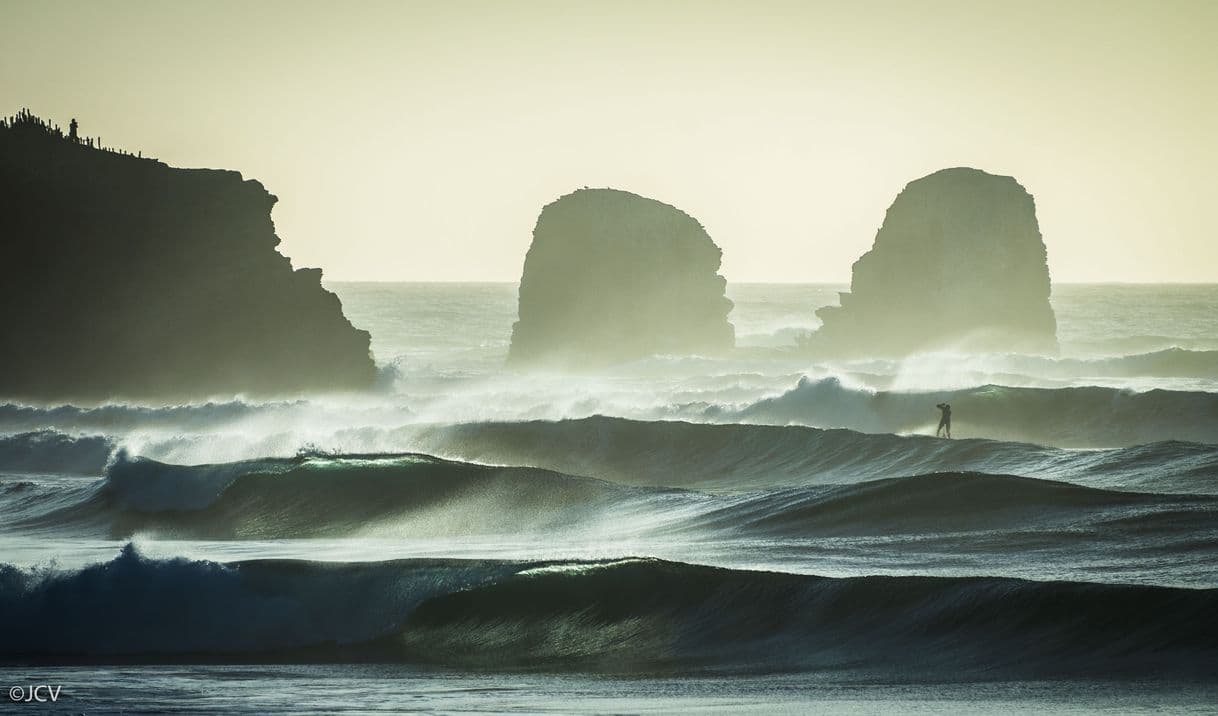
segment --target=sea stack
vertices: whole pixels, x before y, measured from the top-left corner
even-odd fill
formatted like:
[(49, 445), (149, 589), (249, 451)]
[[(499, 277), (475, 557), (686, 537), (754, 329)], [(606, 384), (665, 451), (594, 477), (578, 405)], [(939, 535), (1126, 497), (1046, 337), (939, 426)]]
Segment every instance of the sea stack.
[(722, 253), (698, 221), (671, 205), (623, 191), (608, 189), (582, 189), (560, 198), (542, 209), (526, 259), (519, 290), (519, 319), (513, 327), (509, 363), (566, 368), (591, 367), (658, 354), (714, 354), (734, 347), (734, 329), (726, 318), (733, 305), (725, 295), (726, 280), (718, 274)]
[(235, 171), (172, 168), (160, 162), (100, 148), (97, 143), (76, 134), (76, 122), (67, 133), (25, 112), (0, 123), (0, 186), (4, 276), (0, 289), (6, 316), (0, 328), (0, 397), (40, 400), (195, 399), (239, 394), (268, 395), (370, 388), (376, 377), (368, 333), (354, 328), (344, 316), (338, 298), (320, 285), (320, 269), (296, 269), (275, 248), (279, 244), (270, 215), (277, 198)]
[(973, 168), (945, 169), (909, 183), (888, 210), (872, 248), (854, 263), (850, 292), (841, 294), (840, 304), (816, 311), (824, 325), (812, 336), (812, 345), (819, 351), (840, 355), (901, 356), (923, 351), (944, 350), (1019, 352), (1042, 354), (1057, 353), (1056, 322), (1050, 303), (1050, 282), (1045, 247), (1037, 221), (1033, 198), (1013, 177), (993, 175)]

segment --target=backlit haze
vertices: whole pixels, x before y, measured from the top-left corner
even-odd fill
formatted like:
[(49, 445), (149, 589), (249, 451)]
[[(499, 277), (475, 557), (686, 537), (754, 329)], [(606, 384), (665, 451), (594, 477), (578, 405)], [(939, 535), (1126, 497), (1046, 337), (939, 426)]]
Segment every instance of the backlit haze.
[(1218, 253), (1211, 216), (1218, 156), (1218, 3), (1038, 2), (658, 2), (357, 2), (0, 2), (0, 111), (7, 115), (24, 106), (64, 126), (76, 116), (85, 135), (177, 165), (231, 168), (258, 179), (281, 198), (274, 215), (284, 250), (298, 266), (321, 266), (330, 280), (516, 281), (540, 207), (582, 185), (620, 187), (674, 204), (699, 219), (724, 251), (723, 275), (730, 281), (849, 281), (851, 263), (870, 246), (887, 207), (906, 182), (944, 167), (965, 165), (1014, 176), (1035, 196), (1054, 281), (1217, 281)]

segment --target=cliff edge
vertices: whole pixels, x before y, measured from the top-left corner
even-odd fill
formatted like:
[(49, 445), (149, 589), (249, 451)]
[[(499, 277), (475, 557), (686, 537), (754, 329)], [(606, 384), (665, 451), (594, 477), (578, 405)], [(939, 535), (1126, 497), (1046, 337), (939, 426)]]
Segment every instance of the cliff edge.
[(368, 388), (376, 378), (368, 333), (354, 328), (343, 314), (338, 297), (322, 288), (320, 269), (294, 269), (280, 252), (270, 213), (277, 198), (235, 171), (172, 168), (160, 162), (97, 148), (99, 143), (77, 137), (75, 120), (69, 135), (25, 112), (0, 123), (0, 234), (0, 262), (6, 269), (0, 292), (5, 314), (0, 330), (0, 397), (50, 400), (124, 398), (186, 399), (238, 394), (268, 395)]
[(519, 292), (519, 319), (514, 326), (509, 356), (509, 363), (573, 367), (612, 363), (657, 354), (715, 353), (734, 347), (734, 329), (726, 318), (733, 305), (725, 295), (725, 280), (718, 273), (722, 254), (698, 221), (671, 205), (623, 191), (608, 189), (580, 189), (542, 208), (525, 261)]
[(993, 175), (973, 168), (953, 168), (939, 171), (909, 183), (889, 208), (872, 248), (854, 263), (850, 292), (841, 294), (840, 305), (818, 309), (823, 325), (812, 337), (811, 344), (819, 351), (844, 355), (899, 356), (927, 350), (960, 350), (1056, 354), (1056, 320), (1050, 304), (1050, 283), (1046, 250), (1038, 225), (1033, 198), (1013, 177)]

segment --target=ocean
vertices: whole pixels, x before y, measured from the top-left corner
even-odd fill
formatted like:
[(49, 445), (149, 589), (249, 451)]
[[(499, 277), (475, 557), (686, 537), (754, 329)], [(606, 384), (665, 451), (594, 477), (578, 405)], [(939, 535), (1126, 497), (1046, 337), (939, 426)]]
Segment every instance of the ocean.
[[(729, 284), (738, 349), (725, 356), (658, 356), (602, 370), (565, 374), (514, 371), (503, 367), (517, 310), (515, 284), (332, 283), (352, 324), (370, 332), (381, 384), (371, 395), (304, 395), (267, 401), (226, 394), (188, 405), (43, 405), (0, 399), (0, 684), (23, 699), (38, 685), (61, 686), (55, 703), (0, 702), (0, 713), (711, 712), (969, 713), (1218, 712), (1218, 285), (1055, 285), (1060, 356), (936, 353), (903, 359), (820, 360), (799, 347), (843, 285)], [(954, 440), (935, 438), (938, 402), (952, 403)]]

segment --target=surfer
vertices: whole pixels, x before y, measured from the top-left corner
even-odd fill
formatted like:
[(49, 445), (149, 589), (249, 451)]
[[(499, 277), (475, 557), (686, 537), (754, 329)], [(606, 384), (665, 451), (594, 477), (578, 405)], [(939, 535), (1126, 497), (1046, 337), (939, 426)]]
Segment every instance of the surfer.
[(946, 438), (951, 439), (951, 406), (947, 403), (940, 403), (935, 406), (941, 411), (941, 418), (936, 433), (937, 438), (941, 433), (945, 433)]

